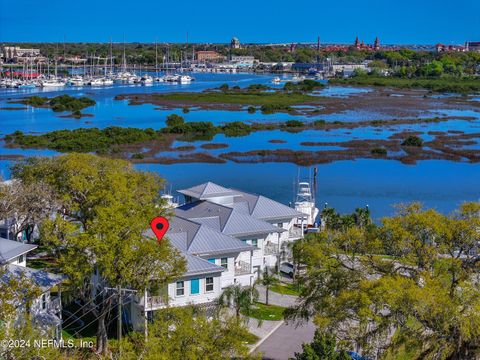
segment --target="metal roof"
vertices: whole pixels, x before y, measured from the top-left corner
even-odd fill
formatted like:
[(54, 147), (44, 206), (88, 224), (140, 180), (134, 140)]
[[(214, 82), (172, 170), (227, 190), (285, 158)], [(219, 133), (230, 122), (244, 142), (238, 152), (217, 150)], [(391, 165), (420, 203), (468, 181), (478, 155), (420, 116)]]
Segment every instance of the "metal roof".
[(219, 273), (224, 271), (225, 269), (222, 267), (214, 264), (197, 256), (192, 255), (188, 254), (184, 254), (187, 262), (187, 271), (184, 275), (188, 276), (193, 275), (199, 274), (214, 273)]
[(5, 263), (21, 255), (29, 252), (38, 247), (36, 245), (26, 244), (18, 241), (10, 240), (4, 238), (0, 238), (0, 264)]
[(178, 190), (178, 192), (191, 197), (198, 199), (207, 199), (213, 197), (225, 196), (229, 196), (234, 195), (232, 190), (216, 184), (211, 182), (207, 182), (187, 189), (182, 190)]
[(64, 275), (55, 274), (42, 270), (38, 269), (34, 269), (18, 265), (8, 264), (7, 271), (2, 278), (10, 279), (11, 277), (20, 278), (24, 277), (30, 280), (36, 286), (37, 286), (44, 292), (50, 289), (54, 286), (59, 284), (65, 279)]
[(283, 232), (285, 230), (258, 219), (238, 209), (204, 200), (198, 201), (181, 206), (175, 209), (175, 215), (198, 222), (202, 218), (209, 218), (212, 222), (211, 218), (216, 218), (220, 227), (220, 231), (225, 234), (235, 236), (243, 236)]

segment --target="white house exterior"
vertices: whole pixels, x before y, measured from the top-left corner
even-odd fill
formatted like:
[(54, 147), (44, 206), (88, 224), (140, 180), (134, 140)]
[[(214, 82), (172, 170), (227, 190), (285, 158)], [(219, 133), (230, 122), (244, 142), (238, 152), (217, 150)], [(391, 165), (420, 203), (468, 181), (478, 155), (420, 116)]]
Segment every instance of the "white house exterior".
[[(208, 182), (179, 192), (185, 196), (185, 204), (174, 209), (174, 215), (170, 220), (170, 226), (166, 236), (187, 260), (187, 272), (174, 283), (164, 286), (160, 284), (155, 291), (138, 294), (128, 310), (132, 325), (137, 329), (143, 328), (146, 320), (153, 316), (154, 311), (168, 306), (205, 305), (213, 303), (227, 286), (238, 284), (245, 286), (252, 285), (265, 267), (275, 268), (287, 255), (283, 250), (287, 244), (302, 237), (301, 230), (297, 230), (294, 225), (302, 214), (289, 207), (262, 196), (227, 188)], [(149, 230), (146, 235), (154, 238), (153, 233)]]
[[(61, 284), (63, 280), (63, 276), (36, 269), (26, 267), (26, 255), (37, 247), (36, 245), (27, 244), (17, 241), (0, 238), (0, 266), (5, 266), (6, 271), (0, 281), (15, 278), (23, 278), (28, 280), (40, 290), (40, 294), (37, 298), (33, 300), (29, 309), (32, 316), (33, 321), (48, 334), (57, 339), (61, 339), (61, 313), (62, 309), (61, 304), (61, 293), (59, 290), (54, 297), (52, 294), (52, 288)], [(22, 315), (21, 311), (27, 310), (22, 307), (19, 308), (18, 319), (21, 320)]]

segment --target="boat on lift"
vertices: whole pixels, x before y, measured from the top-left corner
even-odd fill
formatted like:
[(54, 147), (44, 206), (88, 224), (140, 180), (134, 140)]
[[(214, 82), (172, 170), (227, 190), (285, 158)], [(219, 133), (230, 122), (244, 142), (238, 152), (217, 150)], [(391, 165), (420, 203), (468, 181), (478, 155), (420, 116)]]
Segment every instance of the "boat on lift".
[(311, 187), (309, 182), (299, 182), (297, 192), (295, 204), (295, 210), (306, 215), (300, 218), (299, 217), (297, 225), (303, 228), (313, 227), (314, 226), (319, 213), (319, 209), (315, 205), (315, 198), (312, 192)]

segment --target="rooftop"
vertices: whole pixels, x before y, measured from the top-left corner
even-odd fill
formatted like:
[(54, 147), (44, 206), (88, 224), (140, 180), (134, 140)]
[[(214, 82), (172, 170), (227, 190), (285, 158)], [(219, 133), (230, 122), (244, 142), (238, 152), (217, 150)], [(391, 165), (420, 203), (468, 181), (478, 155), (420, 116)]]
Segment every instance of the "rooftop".
[(18, 241), (10, 240), (4, 238), (0, 238), (0, 264), (6, 263), (13, 259), (17, 258), (19, 256), (27, 253), (31, 251), (37, 247), (37, 245), (26, 244)]

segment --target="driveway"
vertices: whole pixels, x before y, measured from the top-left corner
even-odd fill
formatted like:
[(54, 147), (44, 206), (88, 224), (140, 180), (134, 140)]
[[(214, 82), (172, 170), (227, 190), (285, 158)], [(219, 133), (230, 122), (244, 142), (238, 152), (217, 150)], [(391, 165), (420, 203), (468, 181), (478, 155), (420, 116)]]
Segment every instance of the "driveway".
[(287, 360), (293, 357), (296, 352), (302, 352), (301, 344), (312, 341), (316, 327), (312, 322), (303, 323), (303, 326), (296, 327), (295, 324), (283, 324), (259, 345), (255, 351), (255, 353), (262, 353), (262, 358), (265, 360)]

